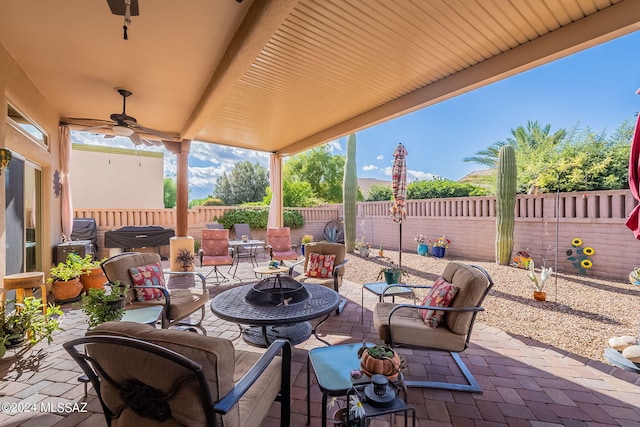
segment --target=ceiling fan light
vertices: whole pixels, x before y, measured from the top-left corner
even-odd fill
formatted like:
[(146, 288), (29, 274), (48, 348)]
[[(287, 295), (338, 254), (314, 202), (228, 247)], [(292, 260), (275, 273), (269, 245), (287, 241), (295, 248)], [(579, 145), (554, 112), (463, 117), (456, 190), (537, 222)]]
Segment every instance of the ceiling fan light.
[(114, 126), (113, 129), (114, 133), (116, 136), (120, 136), (127, 137), (134, 133), (133, 129), (123, 126)]

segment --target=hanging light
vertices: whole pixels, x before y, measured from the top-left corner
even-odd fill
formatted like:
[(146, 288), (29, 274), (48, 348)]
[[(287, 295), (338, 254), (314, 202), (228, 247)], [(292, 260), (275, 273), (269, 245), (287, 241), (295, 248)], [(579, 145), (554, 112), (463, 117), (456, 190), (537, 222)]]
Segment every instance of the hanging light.
[(10, 150), (6, 148), (0, 148), (0, 176), (2, 171), (2, 170), (6, 168), (9, 164), (12, 158), (12, 154)]

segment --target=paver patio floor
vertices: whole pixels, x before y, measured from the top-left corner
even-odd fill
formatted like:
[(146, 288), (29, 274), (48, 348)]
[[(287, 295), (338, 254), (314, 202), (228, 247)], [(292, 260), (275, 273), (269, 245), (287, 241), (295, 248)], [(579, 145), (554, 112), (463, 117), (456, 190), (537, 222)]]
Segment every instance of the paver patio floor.
[[(408, 392), (408, 403), (415, 407), (419, 426), (624, 426), (640, 426), (640, 375), (629, 373), (603, 363), (583, 358), (519, 336), (513, 336), (478, 322), (474, 329), (470, 348), (460, 355), (483, 388), (482, 394), (411, 388)], [(2, 381), (0, 385), (0, 426), (106, 426), (98, 400), (90, 387), (88, 399), (83, 399), (83, 385), (76, 382), (81, 371), (62, 347), (63, 342), (83, 335), (87, 327), (82, 311), (68, 305), (63, 325), (64, 331), (57, 333), (51, 345), (41, 343), (18, 357), (10, 352), (0, 362)], [(334, 312), (319, 330), (320, 336), (334, 344), (368, 341), (380, 343), (372, 324), (371, 311), (378, 298), (367, 291), (364, 296), (364, 322), (361, 317), (361, 284), (345, 282), (341, 292), (349, 301), (343, 313), (337, 317)], [(463, 378), (447, 353), (423, 350), (398, 349), (408, 362), (407, 377), (460, 382)], [(306, 421), (306, 367), (308, 350), (325, 344), (312, 337), (307, 341), (294, 347), (292, 369), (292, 426), (304, 426)], [(236, 348), (258, 352), (263, 350), (248, 345), (240, 338), (238, 325), (218, 319), (208, 309), (204, 325), (209, 335), (232, 339)], [(321, 393), (316, 384), (311, 387), (311, 426), (321, 426)], [(244, 283), (256, 281), (248, 261), (242, 261), (237, 273)], [(278, 426), (279, 403), (274, 403), (263, 426)], [(225, 284), (208, 287), (214, 295), (239, 282), (232, 281)], [(68, 404), (69, 412), (54, 412), (58, 403)], [(377, 419), (374, 425), (389, 425), (389, 419)]]

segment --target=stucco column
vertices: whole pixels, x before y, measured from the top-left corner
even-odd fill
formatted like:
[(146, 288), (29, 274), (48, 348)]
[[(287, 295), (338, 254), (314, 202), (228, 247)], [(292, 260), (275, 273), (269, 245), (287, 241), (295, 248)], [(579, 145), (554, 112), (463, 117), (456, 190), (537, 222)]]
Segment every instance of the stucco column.
[(171, 151), (175, 153), (177, 157), (176, 190), (176, 236), (170, 240), (170, 271), (179, 271), (180, 267), (176, 261), (176, 257), (180, 249), (187, 249), (194, 252), (194, 241), (192, 237), (188, 235), (188, 158), (190, 147), (190, 140), (182, 140), (182, 142), (174, 145)]

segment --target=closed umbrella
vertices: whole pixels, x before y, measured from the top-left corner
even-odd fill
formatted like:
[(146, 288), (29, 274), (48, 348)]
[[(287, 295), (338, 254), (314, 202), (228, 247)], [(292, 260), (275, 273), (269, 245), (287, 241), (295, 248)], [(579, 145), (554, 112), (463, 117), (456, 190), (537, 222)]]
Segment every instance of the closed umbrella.
[[(640, 115), (639, 113), (631, 145), (629, 163), (628, 176), (629, 186), (632, 194), (636, 200), (640, 201)], [(640, 239), (640, 205), (637, 205), (631, 213), (625, 223), (628, 228), (631, 229), (636, 239)]]
[(391, 217), (393, 221), (399, 223), (399, 267), (402, 268), (402, 223), (406, 218), (406, 211), (405, 206), (407, 181), (406, 158), (408, 154), (402, 143), (400, 143), (393, 152), (394, 160), (392, 170), (392, 188), (394, 203), (390, 210)]
[(71, 153), (72, 147), (69, 127), (65, 125), (59, 127), (60, 153), (61, 191), (61, 209), (62, 235), (63, 241), (71, 241), (71, 236), (73, 229), (73, 208), (69, 175), (71, 158)]

